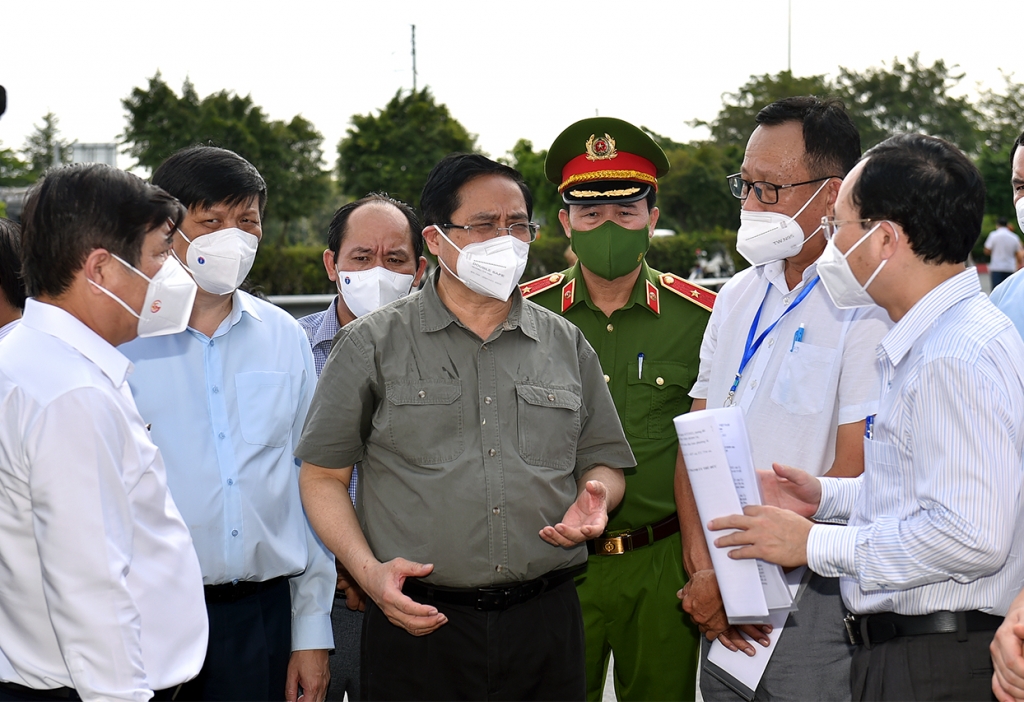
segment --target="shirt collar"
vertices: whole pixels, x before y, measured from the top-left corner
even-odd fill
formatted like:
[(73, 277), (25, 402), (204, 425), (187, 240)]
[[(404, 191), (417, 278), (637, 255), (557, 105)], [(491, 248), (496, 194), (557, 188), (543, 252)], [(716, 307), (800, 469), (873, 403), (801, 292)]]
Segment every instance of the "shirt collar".
[(29, 298), (26, 302), (22, 323), (24, 326), (54, 337), (69, 345), (98, 367), (110, 380), (115, 387), (119, 388), (125, 381), (132, 367), (130, 361), (114, 347), (76, 317), (62, 308)]
[(893, 366), (898, 365), (913, 345), (934, 323), (938, 317), (960, 302), (981, 292), (981, 288), (976, 268), (969, 268), (940, 284), (915, 303), (907, 313), (881, 340), (881, 346)]
[[(441, 330), (453, 323), (459, 324), (459, 321), (443, 303), (437, 293), (436, 284), (440, 274), (440, 266), (429, 278), (418, 299), (421, 331), (428, 333)], [(512, 305), (506, 318), (502, 325), (502, 331), (508, 331), (519, 328), (532, 339), (538, 340), (537, 323), (535, 317), (537, 311), (524, 304), (523, 297), (517, 285), (512, 291)]]
[(813, 262), (803, 271), (802, 275), (801, 284), (792, 290), (790, 290), (785, 278), (785, 260), (779, 260), (770, 262), (757, 267), (756, 273), (771, 284), (776, 286), (783, 294), (793, 292), (797, 289), (801, 288), (811, 279), (817, 274), (816, 269), (817, 261)]
[[(659, 282), (644, 259), (641, 264), (641, 269), (628, 300), (621, 309), (626, 309), (638, 304), (658, 316), (658, 311), (651, 306), (647, 288), (648, 281), (657, 288)], [(566, 274), (565, 282), (577, 280), (572, 303), (567, 309), (581, 302), (585, 302), (591, 309), (598, 309), (593, 303), (583, 277), (579, 261)]]
[(338, 321), (337, 310), (338, 296), (335, 296), (324, 313), (322, 318), (311, 339), (311, 346), (314, 347), (326, 341), (332, 341), (340, 329), (340, 325)]
[[(230, 313), (220, 324), (214, 333), (212, 339), (227, 333), (232, 327), (240, 321), (243, 313), (246, 313), (257, 321), (262, 321), (255, 303), (255, 297), (236, 289), (232, 294), (232, 307)], [(202, 336), (201, 332), (196, 331), (189, 327), (189, 331)]]

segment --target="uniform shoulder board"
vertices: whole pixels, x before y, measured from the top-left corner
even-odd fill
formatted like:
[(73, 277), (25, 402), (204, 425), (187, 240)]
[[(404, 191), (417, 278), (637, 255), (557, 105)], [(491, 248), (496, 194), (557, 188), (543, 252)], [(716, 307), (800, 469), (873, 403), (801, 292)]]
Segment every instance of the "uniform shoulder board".
[(716, 293), (672, 274), (666, 273), (660, 275), (660, 281), (662, 285), (680, 296), (709, 311), (713, 309)]
[(524, 298), (529, 298), (559, 284), (566, 277), (561, 273), (556, 273), (544, 276), (529, 282), (520, 284), (519, 287)]

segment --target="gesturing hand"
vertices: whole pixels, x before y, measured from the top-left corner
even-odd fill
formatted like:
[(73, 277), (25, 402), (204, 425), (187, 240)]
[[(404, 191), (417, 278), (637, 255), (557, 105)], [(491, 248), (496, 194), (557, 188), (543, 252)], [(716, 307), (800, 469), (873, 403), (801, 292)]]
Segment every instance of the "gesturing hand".
[(604, 530), (607, 524), (607, 489), (601, 481), (591, 480), (586, 482), (585, 488), (566, 512), (561, 522), (553, 526), (546, 526), (539, 532), (542, 539), (553, 545), (565, 547), (572, 547), (588, 539), (599, 536)]

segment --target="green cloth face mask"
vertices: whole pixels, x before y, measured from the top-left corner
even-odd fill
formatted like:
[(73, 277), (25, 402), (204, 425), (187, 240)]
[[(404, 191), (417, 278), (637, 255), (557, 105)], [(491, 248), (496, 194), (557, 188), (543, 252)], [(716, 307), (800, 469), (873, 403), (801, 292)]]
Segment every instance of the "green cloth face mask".
[(647, 227), (637, 230), (628, 229), (611, 221), (606, 221), (595, 229), (587, 231), (571, 230), (571, 247), (578, 257), (581, 264), (601, 278), (612, 280), (625, 275), (636, 269), (640, 264), (650, 245), (649, 231)]

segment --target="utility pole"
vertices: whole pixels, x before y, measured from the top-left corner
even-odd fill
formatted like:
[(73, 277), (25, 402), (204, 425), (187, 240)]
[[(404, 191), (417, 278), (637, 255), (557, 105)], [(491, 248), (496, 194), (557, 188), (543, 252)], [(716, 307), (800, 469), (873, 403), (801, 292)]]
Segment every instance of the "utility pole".
[(792, 33), (791, 29), (792, 7), (792, 0), (788, 0), (788, 12), (787, 33), (788, 37), (787, 42), (787, 71), (791, 73), (791, 49)]
[(417, 89), (417, 80), (416, 57), (416, 45), (415, 32), (416, 28), (414, 24), (411, 27), (411, 44), (412, 48), (411, 52), (412, 58), (412, 66), (413, 92), (415, 93)]

